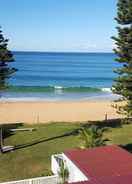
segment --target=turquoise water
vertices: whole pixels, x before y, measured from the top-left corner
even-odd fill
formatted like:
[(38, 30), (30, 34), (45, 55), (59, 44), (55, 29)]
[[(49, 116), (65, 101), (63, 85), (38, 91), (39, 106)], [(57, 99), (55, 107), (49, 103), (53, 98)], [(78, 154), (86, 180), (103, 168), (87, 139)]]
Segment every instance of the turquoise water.
[(110, 91), (110, 89), (112, 86), (113, 80), (116, 76), (113, 69), (118, 67), (118, 64), (114, 61), (115, 55), (111, 53), (54, 53), (32, 52), (14, 52), (15, 60), (11, 65), (19, 70), (14, 75), (9, 81), (10, 87), (5, 91), (3, 91), (2, 96), (3, 99), (18, 100), (72, 100), (78, 100), (98, 98), (100, 99), (105, 98), (112, 98), (114, 97)]

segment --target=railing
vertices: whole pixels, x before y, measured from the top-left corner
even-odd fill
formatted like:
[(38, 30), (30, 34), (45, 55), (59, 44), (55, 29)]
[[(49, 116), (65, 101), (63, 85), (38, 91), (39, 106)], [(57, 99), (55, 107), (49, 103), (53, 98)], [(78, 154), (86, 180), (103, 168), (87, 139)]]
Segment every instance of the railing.
[(59, 168), (59, 164), (60, 158), (62, 161), (63, 157), (62, 154), (55, 154), (57, 155), (52, 155), (51, 158), (51, 169), (53, 174), (56, 175), (58, 174)]
[(59, 180), (59, 179), (57, 175), (52, 175), (54, 176), (48, 176), (44, 177), (34, 178), (22, 180), (16, 181), (6, 182), (0, 183), (1, 184), (57, 184)]
[(63, 154), (59, 154), (57, 155), (53, 155), (56, 160), (56, 161), (58, 164), (60, 168), (62, 162), (64, 159), (62, 155)]

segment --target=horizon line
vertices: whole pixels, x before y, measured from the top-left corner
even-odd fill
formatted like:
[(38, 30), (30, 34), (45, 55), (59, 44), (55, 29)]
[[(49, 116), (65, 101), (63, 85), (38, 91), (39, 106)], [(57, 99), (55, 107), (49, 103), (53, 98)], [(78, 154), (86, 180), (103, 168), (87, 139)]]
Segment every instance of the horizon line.
[(112, 52), (108, 51), (39, 51), (35, 50), (37, 51), (33, 50), (24, 50), (26, 51), (22, 50), (12, 50), (12, 52), (32, 52), (45, 53), (78, 53), (83, 54), (96, 53), (108, 53), (112, 54), (110, 53), (114, 54), (114, 52), (110, 51)]

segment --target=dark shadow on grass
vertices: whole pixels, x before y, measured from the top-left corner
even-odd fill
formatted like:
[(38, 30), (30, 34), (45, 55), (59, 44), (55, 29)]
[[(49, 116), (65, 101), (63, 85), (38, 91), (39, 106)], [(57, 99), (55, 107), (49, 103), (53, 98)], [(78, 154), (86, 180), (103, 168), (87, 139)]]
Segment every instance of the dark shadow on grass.
[[(61, 135), (48, 138), (43, 138), (30, 142), (25, 144), (17, 145), (14, 147), (14, 150), (22, 149), (30, 147), (38, 144), (54, 140), (67, 137), (72, 136), (77, 136), (79, 133), (81, 128), (85, 126), (83, 124), (80, 128), (76, 129), (75, 129), (72, 131), (65, 133)], [(109, 141), (109, 139), (104, 140), (107, 141)], [(91, 126), (89, 123), (89, 128)]]
[(14, 150), (22, 149), (36, 145), (42, 143), (54, 140), (61, 138), (62, 138), (74, 135), (78, 135), (79, 131), (82, 127), (86, 127), (88, 128), (93, 125), (95, 125), (101, 128), (106, 128), (113, 127), (111, 128), (121, 127), (121, 120), (119, 119), (110, 119), (112, 120), (102, 121), (89, 121), (88, 123), (82, 124), (81, 123), (81, 127), (72, 131), (68, 132), (64, 134), (48, 138), (43, 138), (27, 143), (19, 145), (16, 145), (14, 148)]
[(61, 135), (48, 138), (44, 139), (46, 138), (42, 138), (31, 142), (25, 144), (17, 145), (14, 147), (14, 150), (22, 149), (36, 145), (42, 143), (54, 140), (61, 138), (68, 137), (69, 136), (73, 136), (78, 134), (78, 129), (72, 131)]
[(24, 125), (22, 124), (24, 123), (15, 123), (13, 124), (0, 124), (0, 128), (2, 128), (2, 132), (3, 138), (4, 139), (15, 134), (15, 132), (13, 132), (9, 129), (16, 129)]
[(128, 144), (124, 145), (120, 145), (120, 146), (129, 152), (132, 153), (132, 144)]
[(109, 120), (99, 121), (88, 121), (87, 123), (83, 124), (83, 127), (89, 127), (93, 125), (95, 125), (101, 128), (106, 128), (104, 127), (113, 128), (122, 127), (122, 119), (107, 119)]
[[(84, 123), (80, 125), (80, 127), (81, 128), (75, 129), (72, 131), (65, 133), (61, 135), (56, 136), (48, 138), (42, 138), (35, 140), (34, 141), (23, 144), (17, 145), (14, 147), (14, 150), (22, 149), (36, 145), (42, 143), (54, 140), (61, 138), (62, 138), (74, 135), (78, 135), (80, 129), (83, 127), (89, 128), (90, 126), (95, 125), (101, 128), (115, 128), (120, 127), (122, 126), (122, 122), (121, 119), (109, 119), (111, 120), (99, 121), (89, 121), (84, 124)], [(5, 135), (5, 137), (7, 137), (12, 135), (15, 133), (12, 133), (9, 131), (9, 135), (8, 133), (8, 129), (9, 130), (12, 128), (18, 128), (19, 126), (23, 126), (23, 124), (21, 123), (19, 124), (12, 124), (4, 125), (5, 130), (7, 131)]]

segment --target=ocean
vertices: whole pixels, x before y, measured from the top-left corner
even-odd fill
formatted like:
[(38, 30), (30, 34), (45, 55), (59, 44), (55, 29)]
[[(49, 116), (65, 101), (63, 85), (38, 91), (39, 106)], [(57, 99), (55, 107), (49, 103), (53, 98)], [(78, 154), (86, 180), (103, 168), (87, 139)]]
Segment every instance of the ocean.
[(114, 79), (117, 75), (112, 71), (120, 65), (116, 62), (114, 60), (116, 56), (112, 53), (59, 53), (37, 52), (14, 52), (15, 62), (11, 63), (11, 65), (19, 70), (10, 78), (8, 82), (10, 87), (6, 90), (2, 92), (2, 96), (1, 100), (16, 101), (31, 101), (38, 100), (51, 101), (68, 100), (72, 100), (109, 99), (113, 99), (117, 97), (111, 93), (111, 89)]

